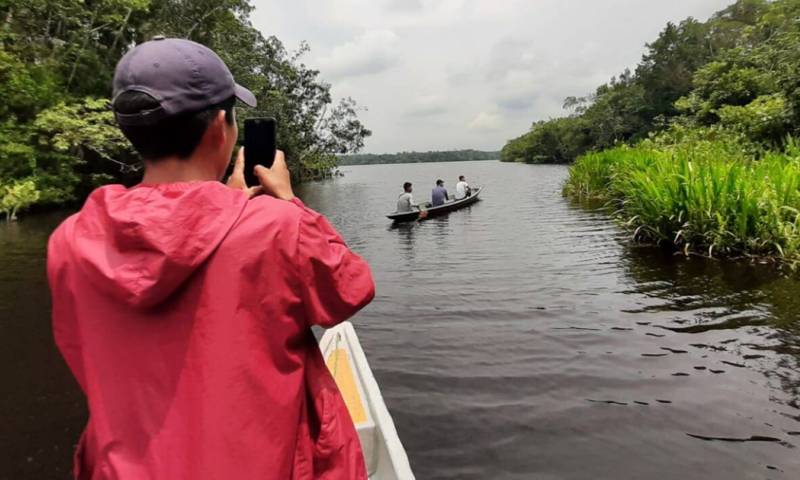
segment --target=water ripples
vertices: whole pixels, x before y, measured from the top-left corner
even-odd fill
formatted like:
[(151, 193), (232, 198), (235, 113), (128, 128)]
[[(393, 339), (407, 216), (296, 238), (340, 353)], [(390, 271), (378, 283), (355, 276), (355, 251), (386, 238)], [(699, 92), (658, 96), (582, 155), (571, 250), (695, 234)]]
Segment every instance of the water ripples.
[[(793, 450), (798, 425), (798, 334), (793, 318), (798, 282), (781, 280), (758, 267), (684, 258), (630, 244), (627, 235), (601, 212), (577, 208), (560, 197), (565, 168), (473, 162), (450, 164), (353, 167), (346, 178), (305, 188), (304, 201), (328, 214), (363, 208), (357, 218), (334, 223), (373, 267), (378, 287), (377, 299), (356, 319), (356, 326), (419, 478), (453, 479), (572, 478), (759, 478), (770, 475), (791, 479), (800, 474), (800, 461)], [(465, 210), (419, 224), (395, 226), (374, 221), (392, 207), (395, 192), (403, 181), (414, 182), (416, 199), (425, 198), (427, 183), (436, 178), (454, 178), (458, 173), (487, 186), (481, 202)]]

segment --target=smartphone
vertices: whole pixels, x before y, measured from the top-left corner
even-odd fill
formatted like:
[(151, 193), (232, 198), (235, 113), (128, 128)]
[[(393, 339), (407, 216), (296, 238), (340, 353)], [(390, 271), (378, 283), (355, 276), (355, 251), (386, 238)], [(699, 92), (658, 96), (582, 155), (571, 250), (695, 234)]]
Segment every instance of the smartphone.
[(259, 185), (259, 181), (253, 172), (256, 165), (262, 165), (268, 169), (272, 166), (276, 153), (277, 121), (273, 118), (253, 118), (244, 120), (245, 174), (245, 179), (248, 186), (255, 186)]

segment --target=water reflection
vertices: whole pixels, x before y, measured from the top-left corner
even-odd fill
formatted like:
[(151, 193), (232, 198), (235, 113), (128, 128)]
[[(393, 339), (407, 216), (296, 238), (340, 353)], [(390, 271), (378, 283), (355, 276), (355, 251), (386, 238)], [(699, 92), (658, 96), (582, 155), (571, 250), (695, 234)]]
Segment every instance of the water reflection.
[[(721, 367), (708, 369), (712, 374), (735, 373), (742, 376), (740, 369), (758, 372), (766, 378), (771, 402), (787, 408), (776, 411), (784, 418), (800, 420), (800, 326), (797, 313), (800, 309), (800, 293), (797, 279), (779, 274), (773, 266), (743, 261), (734, 262), (700, 258), (684, 258), (656, 248), (642, 247), (626, 243), (622, 256), (625, 273), (629, 276), (629, 287), (625, 292), (641, 295), (648, 299), (630, 313), (645, 314), (658, 321), (649, 325), (678, 334), (695, 355), (706, 359), (713, 353)], [(796, 434), (791, 427), (783, 427), (783, 437), (763, 437), (790, 446), (789, 437)], [(727, 441), (768, 441), (761, 438), (735, 439), (694, 435), (697, 439)], [(694, 366), (695, 370), (707, 370), (706, 366)]]
[(3, 388), (0, 397), (0, 421), (3, 433), (0, 437), (0, 478), (64, 478), (71, 466), (72, 447), (80, 434), (85, 418), (84, 402), (77, 384), (72, 378), (54, 346), (50, 332), (49, 297), (45, 275), (45, 246), (50, 233), (67, 214), (60, 213), (25, 218), (19, 222), (8, 224), (0, 220), (0, 343), (0, 376), (3, 380)]
[(414, 254), (414, 242), (416, 232), (420, 225), (418, 222), (408, 222), (406, 223), (390, 223), (389, 227), (387, 228), (389, 232), (397, 235), (398, 250), (406, 261), (407, 262), (412, 261)]

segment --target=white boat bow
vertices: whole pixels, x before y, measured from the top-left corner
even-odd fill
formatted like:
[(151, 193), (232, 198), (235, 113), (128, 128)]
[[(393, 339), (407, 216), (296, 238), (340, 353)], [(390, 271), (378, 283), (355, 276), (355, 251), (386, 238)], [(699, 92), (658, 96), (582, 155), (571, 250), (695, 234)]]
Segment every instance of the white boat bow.
[(319, 344), (327, 365), (338, 385), (356, 427), (365, 457), (370, 480), (413, 480), (414, 476), (405, 450), (400, 440), (393, 422), (351, 322), (345, 322), (325, 332)]

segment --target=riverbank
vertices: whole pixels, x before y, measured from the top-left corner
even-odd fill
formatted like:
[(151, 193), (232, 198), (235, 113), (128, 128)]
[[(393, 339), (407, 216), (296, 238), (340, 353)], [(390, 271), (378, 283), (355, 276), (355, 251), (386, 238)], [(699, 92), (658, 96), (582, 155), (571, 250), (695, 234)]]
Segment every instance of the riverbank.
[(765, 152), (758, 160), (734, 143), (710, 141), (674, 146), (660, 146), (648, 141), (633, 147), (621, 147), (581, 156), (571, 168), (564, 189), (564, 195), (577, 199), (593, 199), (603, 201), (633, 234), (634, 240), (672, 246), (682, 251), (714, 256), (752, 255), (771, 258), (795, 266), (800, 259), (800, 147), (789, 148), (786, 153)]

